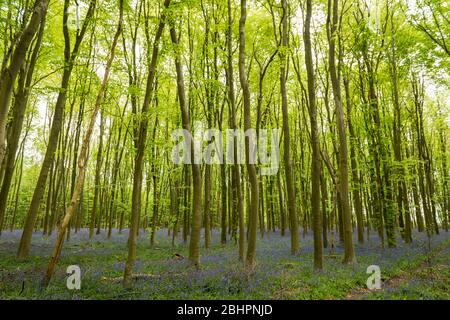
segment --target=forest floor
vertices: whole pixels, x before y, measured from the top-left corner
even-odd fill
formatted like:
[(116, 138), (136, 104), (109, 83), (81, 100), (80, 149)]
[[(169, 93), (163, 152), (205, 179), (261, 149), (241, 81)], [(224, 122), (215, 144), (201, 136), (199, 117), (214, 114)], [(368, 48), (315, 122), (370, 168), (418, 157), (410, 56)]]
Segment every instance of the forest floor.
[[(29, 259), (21, 262), (17, 261), (15, 255), (22, 232), (18, 231), (4, 232), (0, 237), (0, 299), (450, 299), (450, 235), (444, 231), (428, 240), (425, 233), (414, 232), (412, 244), (404, 244), (400, 238), (396, 249), (381, 248), (379, 240), (373, 232), (364, 245), (355, 244), (358, 263), (354, 265), (342, 265), (343, 248), (338, 242), (332, 253), (329, 248), (324, 250), (324, 271), (317, 273), (313, 271), (313, 243), (312, 232), (301, 238), (301, 252), (295, 256), (291, 256), (289, 235), (281, 237), (279, 232), (265, 234), (257, 243), (257, 266), (255, 272), (250, 276), (244, 272), (238, 261), (237, 245), (230, 243), (221, 247), (218, 231), (213, 233), (212, 244), (209, 249), (202, 249), (202, 270), (190, 269), (187, 259), (177, 258), (175, 254), (187, 257), (187, 247), (180, 242), (172, 247), (171, 238), (167, 237), (167, 230), (158, 231), (154, 248), (149, 248), (148, 234), (141, 232), (138, 243), (138, 251), (135, 272), (138, 275), (133, 290), (124, 290), (120, 284), (127, 255), (127, 232), (113, 232), (111, 239), (107, 239), (105, 234), (96, 235), (92, 241), (88, 241), (88, 230), (82, 230), (72, 235), (70, 241), (66, 242), (55, 274), (46, 292), (39, 292), (39, 283), (46, 268), (56, 235), (44, 238), (41, 233), (34, 233)], [(368, 265), (378, 265), (381, 271), (382, 289), (374, 291), (365, 290), (367, 278), (371, 275), (366, 272)], [(70, 265), (78, 265), (81, 269), (81, 290), (68, 290), (66, 286), (67, 277), (66, 268)]]

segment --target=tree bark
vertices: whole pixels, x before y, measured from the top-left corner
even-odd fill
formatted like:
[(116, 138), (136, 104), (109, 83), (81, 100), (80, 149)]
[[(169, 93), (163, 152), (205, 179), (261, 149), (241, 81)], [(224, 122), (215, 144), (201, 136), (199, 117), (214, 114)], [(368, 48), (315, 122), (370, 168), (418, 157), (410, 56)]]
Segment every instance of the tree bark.
[[(154, 86), (153, 86), (156, 73), (157, 60), (159, 52), (159, 43), (165, 24), (165, 12), (163, 12), (153, 41), (153, 48), (147, 81), (145, 96), (141, 112), (143, 116), (137, 127), (137, 131), (135, 131), (135, 143), (136, 153), (134, 161), (133, 186), (132, 197), (131, 220), (131, 224), (129, 232), (128, 247), (128, 256), (124, 272), (123, 285), (126, 288), (132, 288), (132, 272), (136, 257), (137, 235), (140, 212), (141, 200), (142, 178), (143, 168), (144, 152), (148, 126), (148, 118), (147, 116), (151, 99), (153, 92)], [(170, 0), (164, 0), (164, 9), (168, 8), (170, 4)]]
[[(195, 160), (195, 152), (193, 144), (191, 144), (191, 159), (193, 190), (193, 207), (191, 224), (189, 248), (189, 260), (191, 264), (198, 269), (200, 266), (200, 240), (201, 226), (202, 210), (201, 206), (202, 202), (202, 181), (200, 164), (197, 164)], [(183, 72), (181, 62), (179, 55), (176, 55), (175, 60), (177, 79), (177, 86), (183, 129), (187, 132), (188, 136), (184, 139), (190, 139), (193, 143), (193, 138), (190, 126), (190, 120), (189, 111), (186, 106), (186, 100), (184, 80)], [(174, 27), (171, 27), (170, 31), (172, 43), (176, 46), (178, 46), (179, 41)]]
[(335, 52), (337, 34), (338, 18), (338, 0), (329, 0), (329, 10), (328, 17), (329, 33), (328, 37), (329, 43), (329, 69), (336, 112), (336, 124), (338, 128), (339, 144), (339, 195), (341, 199), (344, 237), (344, 263), (355, 263), (356, 259), (353, 244), (351, 216), (350, 206), (348, 196), (349, 191), (348, 182), (348, 156), (346, 132), (346, 127), (343, 108), (340, 81), (339, 67), (336, 67)]
[[(259, 194), (258, 179), (255, 165), (250, 162), (250, 144), (249, 137), (246, 137), (245, 145), (246, 153), (246, 163), (251, 192), (250, 197), (250, 208), (248, 241), (248, 245), (246, 259), (246, 266), (249, 271), (253, 270), (256, 264), (256, 239), (258, 223), (259, 207)], [(251, 108), (250, 93), (245, 64), (246, 36), (245, 30), (247, 13), (247, 5), (246, 0), (241, 0), (240, 10), (241, 14), (239, 22), (239, 73), (240, 81), (243, 92), (244, 118), (244, 127), (245, 131), (251, 129)]]
[[(237, 139), (233, 137), (234, 141), (233, 145), (234, 147), (233, 152), (234, 162), (232, 165), (231, 184), (233, 200), (232, 205), (234, 216), (238, 215), (239, 223), (239, 258), (243, 263), (245, 260), (245, 247), (246, 237), (245, 233), (244, 210), (243, 198), (241, 186), (241, 177), (240, 164), (238, 163), (237, 146)], [(232, 13), (231, 0), (227, 0), (227, 7), (228, 16), (227, 27), (227, 86), (228, 100), (230, 108), (230, 127), (233, 129), (237, 129), (236, 120), (236, 108), (234, 82), (233, 60), (232, 39)], [(226, 217), (223, 215), (227, 213), (222, 211), (222, 229), (221, 234), (222, 244), (225, 244), (226, 240)], [(228, 222), (231, 227), (232, 222), (230, 218)]]
[(288, 60), (284, 52), (288, 50), (289, 46), (288, 33), (288, 26), (287, 17), (288, 13), (286, 0), (282, 0), (282, 27), (281, 44), (283, 48), (280, 53), (280, 82), (281, 96), (282, 112), (284, 141), (284, 161), (286, 180), (286, 184), (288, 208), (289, 222), (291, 237), (291, 254), (298, 254), (300, 245), (298, 231), (298, 224), (296, 203), (294, 179), (294, 173), (292, 168), (292, 164), (290, 146), (290, 136), (289, 119), (287, 95), (286, 84)]
[(311, 190), (311, 211), (313, 219), (314, 245), (314, 269), (319, 270), (323, 269), (323, 261), (322, 250), (323, 245), (322, 240), (322, 218), (320, 210), (320, 183), (321, 161), (320, 148), (319, 133), (317, 121), (316, 92), (315, 94), (315, 74), (313, 62), (310, 30), (312, 14), (312, 0), (306, 0), (306, 16), (304, 28), (305, 61), (307, 72), (308, 96), (311, 131), (312, 161), (311, 159), (311, 181), (312, 185)]

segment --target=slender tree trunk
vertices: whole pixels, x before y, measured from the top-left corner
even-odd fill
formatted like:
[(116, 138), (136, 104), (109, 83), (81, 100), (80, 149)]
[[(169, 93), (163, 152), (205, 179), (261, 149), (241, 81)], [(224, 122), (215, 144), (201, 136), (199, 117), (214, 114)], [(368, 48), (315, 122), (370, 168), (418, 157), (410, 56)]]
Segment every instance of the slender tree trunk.
[[(202, 188), (201, 165), (196, 163), (195, 148), (192, 143), (190, 153), (191, 152), (193, 192), (193, 208), (190, 234), (189, 251), (189, 259), (191, 264), (198, 269), (200, 266), (200, 241), (202, 210), (201, 206), (202, 194), (201, 190)], [(190, 126), (190, 120), (189, 111), (186, 106), (186, 101), (184, 79), (181, 63), (181, 59), (176, 55), (175, 62), (177, 77), (177, 87), (181, 113), (182, 117), (182, 126), (188, 136), (184, 139), (189, 139), (193, 142), (193, 138)], [(177, 47), (179, 42), (175, 29), (171, 27), (170, 31), (172, 42)]]
[[(246, 237), (245, 233), (244, 212), (244, 206), (241, 185), (241, 177), (240, 164), (238, 163), (237, 146), (237, 139), (233, 137), (234, 141), (233, 146), (233, 156), (234, 162), (232, 166), (231, 179), (231, 192), (233, 200), (230, 212), (233, 211), (233, 215), (238, 216), (239, 222), (239, 257), (240, 261), (245, 262), (245, 243)], [(236, 120), (236, 110), (234, 82), (232, 38), (232, 11), (231, 0), (227, 0), (227, 7), (228, 16), (227, 29), (227, 85), (228, 101), (230, 108), (230, 127), (233, 129), (237, 129)], [(221, 235), (223, 245), (226, 240), (226, 218), (222, 215), (222, 233)], [(228, 219), (229, 226), (232, 226), (232, 220)]]
[(183, 224), (182, 229), (183, 243), (186, 244), (188, 239), (189, 231), (189, 219), (190, 207), (189, 209), (190, 197), (191, 183), (189, 166), (186, 163), (183, 167), (184, 180), (183, 195), (183, 207), (182, 205), (183, 213)]
[[(152, 159), (153, 163), (151, 164), (152, 170), (151, 174), (153, 183), (153, 205), (152, 226), (150, 238), (150, 245), (153, 247), (154, 244), (157, 225), (158, 209), (158, 203), (157, 198), (158, 200), (157, 190), (158, 178), (156, 170), (156, 166), (157, 152), (156, 145), (154, 145), (152, 149)], [(152, 141), (156, 141), (156, 131), (158, 124), (158, 117), (156, 117), (154, 126), (153, 131)]]
[(444, 135), (442, 128), (439, 133), (440, 146), (441, 150), (442, 176), (442, 192), (443, 196), (442, 203), (442, 208), (443, 212), (442, 213), (443, 217), (442, 226), (445, 231), (448, 232), (448, 226), (449, 220), (448, 222), (450, 211), (450, 193), (448, 187), (448, 183), (450, 175), (447, 169), (447, 163), (446, 144), (446, 140), (444, 137)]
[[(165, 24), (165, 14), (163, 11), (153, 42), (153, 48), (149, 70), (145, 95), (141, 113), (144, 116), (139, 123), (135, 138), (136, 155), (134, 161), (133, 186), (132, 197), (131, 220), (131, 224), (129, 232), (128, 247), (128, 256), (124, 272), (123, 285), (126, 288), (132, 288), (132, 272), (136, 257), (137, 235), (140, 212), (141, 200), (142, 178), (144, 154), (145, 145), (148, 127), (148, 120), (147, 115), (154, 87), (154, 81), (156, 73), (157, 60), (159, 51), (159, 43)], [(164, 0), (164, 11), (170, 4), (170, 0)]]
[(285, 235), (286, 224), (285, 205), (283, 197), (283, 191), (281, 181), (280, 171), (277, 174), (277, 184), (279, 199), (280, 222), (281, 233), (281, 237)]
[[(401, 137), (401, 112), (399, 98), (398, 86), (397, 63), (395, 42), (394, 23), (394, 11), (392, 11), (390, 16), (391, 26), (391, 52), (390, 59), (392, 83), (394, 112), (393, 135), (393, 142), (394, 158), (397, 164), (398, 168), (397, 170), (399, 178), (397, 182), (397, 193), (396, 198), (397, 206), (397, 210), (399, 214), (399, 223), (400, 231), (406, 243), (412, 242), (412, 237), (411, 224), (407, 201), (408, 200), (403, 198), (406, 197), (406, 185), (404, 181), (404, 170), (402, 166)], [(404, 220), (403, 217), (403, 212), (404, 214)]]
[(221, 244), (225, 246), (227, 239), (226, 233), (227, 219), (227, 181), (226, 183), (227, 177), (226, 169), (225, 165), (221, 165), (220, 169), (221, 179), (221, 216), (220, 214), (221, 220)]
[(349, 80), (345, 74), (343, 77), (346, 98), (347, 116), (347, 120), (350, 137), (350, 156), (351, 164), (352, 182), (353, 188), (352, 192), (357, 223), (358, 242), (363, 245), (364, 241), (364, 231), (363, 210), (361, 196), (361, 192), (358, 174), (358, 168), (355, 149), (356, 140), (356, 136), (352, 121), (352, 113), (351, 115), (352, 105), (350, 91)]
[(339, 67), (336, 67), (335, 52), (335, 41), (338, 36), (337, 32), (338, 20), (338, 0), (329, 0), (329, 10), (333, 10), (329, 14), (328, 21), (332, 20), (329, 29), (329, 64), (330, 74), (336, 111), (336, 118), (338, 130), (339, 142), (339, 193), (341, 201), (344, 235), (344, 263), (355, 263), (356, 259), (353, 245), (353, 241), (351, 217), (351, 213), (348, 195), (349, 191), (348, 182), (348, 163), (347, 138), (341, 92)]
[[(250, 211), (249, 224), (248, 245), (246, 259), (246, 266), (250, 271), (253, 270), (256, 264), (256, 239), (258, 223), (259, 207), (259, 196), (258, 179), (255, 165), (250, 161), (251, 153), (250, 137), (246, 137), (245, 145), (246, 153), (246, 163), (251, 192), (250, 197)], [(240, 81), (243, 92), (244, 118), (244, 129), (246, 131), (251, 129), (251, 108), (249, 84), (247, 78), (245, 62), (246, 38), (246, 34), (245, 30), (247, 13), (247, 5), (246, 0), (241, 0), (240, 10), (241, 14), (239, 22), (239, 73)], [(257, 141), (252, 141), (253, 146)]]
[(326, 248), (328, 247), (328, 239), (327, 218), (327, 185), (325, 176), (322, 170), (321, 175), (321, 191), (322, 211), (322, 229), (323, 247)]
[(211, 195), (211, 186), (212, 188), (211, 179), (211, 166), (207, 164), (205, 166), (205, 174), (204, 181), (205, 179), (204, 186), (205, 184), (204, 197), (204, 238), (205, 242), (204, 244), (206, 249), (208, 249), (210, 245), (211, 240), (210, 227), (210, 222), (211, 224), (210, 217)]
[(284, 136), (283, 138), (284, 146), (284, 163), (286, 179), (287, 200), (288, 204), (289, 223), (291, 236), (291, 254), (298, 254), (300, 245), (298, 233), (298, 224), (296, 202), (294, 180), (294, 172), (292, 168), (292, 164), (290, 146), (290, 139), (289, 118), (286, 86), (287, 70), (286, 72), (288, 60), (283, 52), (289, 48), (288, 33), (288, 26), (287, 17), (288, 13), (286, 0), (282, 0), (282, 9), (283, 14), (282, 23), (282, 33), (281, 42), (283, 49), (280, 54), (280, 58), (281, 62), (280, 71), (281, 101), (282, 107), (283, 129)]
[(312, 189), (311, 190), (311, 211), (313, 219), (314, 245), (314, 268), (320, 271), (323, 267), (322, 246), (322, 217), (320, 211), (320, 181), (321, 163), (320, 148), (319, 133), (317, 121), (316, 95), (315, 90), (315, 74), (313, 62), (310, 30), (312, 13), (312, 0), (306, 0), (306, 16), (304, 28), (305, 62), (307, 71), (308, 87), (309, 112), (311, 127), (311, 143), (312, 149), (311, 172)]
[(11, 233), (12, 232), (15, 226), (16, 219), (19, 203), (20, 188), (21, 186), (23, 171), (24, 157), (24, 153), (25, 149), (23, 143), (20, 153), (21, 153), (20, 157), (19, 174), (18, 178), (17, 179), (17, 188), (16, 186), (14, 205), (13, 214), (10, 229)]
[(89, 239), (93, 238), (96, 219), (97, 217), (97, 207), (99, 202), (100, 188), (100, 183), (101, 173), (103, 154), (103, 140), (105, 121), (102, 110), (100, 110), (100, 124), (99, 139), (99, 143), (97, 151), (97, 155), (95, 172), (94, 187), (94, 195), (89, 232)]

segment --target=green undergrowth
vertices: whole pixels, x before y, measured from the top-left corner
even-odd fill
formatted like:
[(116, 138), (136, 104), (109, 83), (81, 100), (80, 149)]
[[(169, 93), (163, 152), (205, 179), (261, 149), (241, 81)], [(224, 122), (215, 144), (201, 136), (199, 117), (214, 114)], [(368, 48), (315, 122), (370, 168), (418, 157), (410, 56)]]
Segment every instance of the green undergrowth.
[[(223, 247), (217, 244), (206, 250), (202, 248), (202, 266), (200, 270), (191, 269), (187, 260), (187, 246), (181, 243), (172, 248), (170, 240), (161, 240), (151, 249), (146, 238), (140, 239), (135, 270), (138, 277), (132, 290), (123, 290), (121, 280), (127, 255), (125, 237), (111, 241), (82, 241), (72, 240), (66, 243), (55, 274), (48, 288), (44, 291), (39, 291), (39, 284), (48, 262), (52, 242), (44, 238), (38, 238), (34, 253), (26, 261), (17, 261), (15, 254), (16, 243), (0, 240), (0, 299), (345, 299), (352, 291), (365, 287), (368, 276), (366, 270), (369, 265), (380, 265), (382, 281), (390, 278), (404, 275), (421, 265), (428, 255), (426, 239), (418, 239), (411, 245), (399, 243), (396, 249), (383, 249), (375, 243), (355, 246), (358, 262), (353, 265), (342, 265), (343, 251), (338, 245), (333, 253), (328, 249), (324, 249), (324, 269), (319, 272), (313, 270), (312, 237), (303, 239), (300, 254), (293, 256), (289, 253), (289, 237), (281, 238), (278, 234), (262, 238), (258, 247), (257, 266), (253, 273), (246, 272), (238, 261), (237, 246), (231, 243)], [(355, 297), (363, 299), (448, 299), (450, 273), (449, 268), (450, 252), (447, 248), (435, 257), (430, 265), (396, 288), (386, 288)], [(68, 290), (66, 286), (66, 268), (70, 265), (78, 265), (81, 269), (81, 290)], [(450, 243), (447, 234), (434, 239), (432, 250), (436, 250), (447, 247)]]

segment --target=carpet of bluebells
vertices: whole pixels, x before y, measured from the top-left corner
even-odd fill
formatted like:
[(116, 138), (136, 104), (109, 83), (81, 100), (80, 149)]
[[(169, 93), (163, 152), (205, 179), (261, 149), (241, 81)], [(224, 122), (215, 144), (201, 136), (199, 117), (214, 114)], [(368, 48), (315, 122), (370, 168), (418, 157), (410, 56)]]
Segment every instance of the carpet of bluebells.
[[(43, 292), (38, 291), (40, 281), (46, 268), (56, 235), (45, 237), (40, 233), (34, 233), (29, 257), (26, 261), (18, 262), (15, 256), (22, 231), (18, 231), (4, 232), (0, 237), (0, 299), (344, 299), (360, 288), (365, 289), (368, 276), (366, 272), (368, 265), (379, 265), (381, 270), (382, 281), (394, 277), (404, 276), (416, 269), (406, 280), (395, 286), (385, 286), (379, 291), (353, 295), (353, 299), (450, 299), (450, 235), (444, 231), (429, 240), (424, 233), (414, 232), (412, 244), (405, 244), (399, 237), (397, 248), (382, 248), (374, 232), (363, 245), (355, 244), (358, 263), (354, 265), (342, 265), (343, 248), (337, 240), (333, 250), (324, 248), (324, 270), (318, 273), (313, 270), (313, 247), (312, 232), (301, 237), (301, 249), (299, 255), (291, 256), (289, 235), (282, 237), (279, 232), (265, 234), (263, 238), (259, 237), (257, 245), (257, 266), (253, 274), (246, 273), (238, 260), (238, 245), (230, 241), (224, 246), (220, 246), (220, 234), (214, 231), (210, 249), (201, 249), (202, 268), (198, 271), (190, 267), (187, 259), (175, 259), (174, 253), (187, 258), (187, 246), (179, 239), (173, 247), (171, 237), (167, 237), (167, 230), (158, 230), (155, 247), (150, 248), (148, 232), (140, 232), (135, 273), (143, 276), (138, 278), (132, 290), (122, 289), (121, 279), (127, 255), (127, 230), (120, 233), (115, 230), (109, 240), (104, 233), (96, 235), (92, 241), (88, 241), (88, 230), (83, 230), (72, 234), (70, 241), (66, 242), (55, 274), (47, 290)], [(78, 265), (82, 271), (81, 290), (68, 290), (66, 286), (66, 268), (70, 265)], [(418, 267), (428, 260), (426, 268)], [(430, 259), (432, 252), (440, 252)]]

